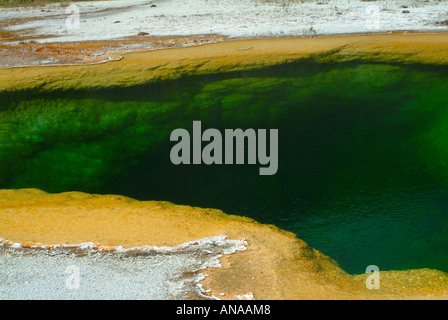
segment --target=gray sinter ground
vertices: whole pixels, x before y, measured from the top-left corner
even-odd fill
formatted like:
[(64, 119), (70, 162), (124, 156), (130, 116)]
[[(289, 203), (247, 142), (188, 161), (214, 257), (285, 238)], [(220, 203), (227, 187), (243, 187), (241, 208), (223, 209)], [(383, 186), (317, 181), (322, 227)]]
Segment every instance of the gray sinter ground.
[[(187, 253), (140, 255), (136, 256), (121, 254), (92, 253), (82, 254), (72, 252), (65, 250), (25, 252), (21, 251), (0, 249), (0, 300), (15, 299), (127, 299), (150, 299), (154, 300), (165, 299), (184, 299), (190, 297), (193, 291), (193, 278), (191, 272), (204, 262), (197, 254)], [(185, 274), (191, 275), (186, 278)]]

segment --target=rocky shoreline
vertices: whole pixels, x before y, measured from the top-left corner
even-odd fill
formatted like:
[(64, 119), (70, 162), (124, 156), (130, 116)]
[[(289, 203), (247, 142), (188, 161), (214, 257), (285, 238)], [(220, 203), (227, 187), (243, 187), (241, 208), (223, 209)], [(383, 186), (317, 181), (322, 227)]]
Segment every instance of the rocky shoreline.
[[(0, 233), (6, 239), (12, 239), (17, 243), (63, 244), (92, 242), (92, 246), (100, 242), (104, 248), (117, 247), (153, 246), (174, 247), (195, 239), (219, 237), (226, 235), (228, 240), (244, 241), (245, 250), (235, 251), (217, 250), (223, 254), (209, 267), (196, 271), (201, 289), (205, 297), (217, 297), (221, 299), (235, 299), (239, 297), (252, 297), (256, 299), (447, 299), (448, 275), (439, 271), (426, 269), (403, 271), (381, 271), (381, 290), (368, 290), (365, 285), (366, 275), (352, 276), (341, 270), (335, 261), (309, 246), (291, 233), (279, 229), (274, 226), (260, 224), (249, 218), (227, 215), (218, 210), (198, 208), (157, 201), (139, 201), (117, 195), (94, 195), (77, 192), (50, 194), (34, 189), (15, 190), (0, 190)], [(12, 248), (11, 242), (3, 241), (2, 246)], [(42, 248), (47, 251), (52, 249)]]
[(230, 40), (299, 37), (312, 37), (354, 34), (377, 34), (395, 32), (447, 32), (448, 1), (382, 0), (365, 2), (344, 0), (306, 1), (267, 1), (247, 0), (243, 1), (195, 0), (177, 1), (175, 6), (171, 0), (154, 1), (140, 0), (131, 1), (116, 0), (112, 1), (86, 1), (69, 3), (77, 9), (70, 9), (69, 4), (55, 2), (39, 5), (0, 7), (0, 67), (97, 63), (119, 59), (122, 53), (194, 46)]

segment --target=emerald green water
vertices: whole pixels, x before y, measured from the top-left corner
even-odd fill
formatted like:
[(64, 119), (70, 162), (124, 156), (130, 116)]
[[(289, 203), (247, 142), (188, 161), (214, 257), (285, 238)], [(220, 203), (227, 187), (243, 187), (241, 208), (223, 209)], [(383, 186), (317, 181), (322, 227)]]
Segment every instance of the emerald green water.
[[(333, 258), (349, 273), (363, 273), (368, 265), (375, 264), (382, 270), (395, 270), (425, 267), (448, 271), (448, 69), (442, 68), (372, 64), (333, 64), (296, 63), (242, 72), (185, 77), (179, 80), (137, 87), (90, 91), (30, 92), (6, 93), (0, 95), (0, 188), (17, 188), (34, 187), (50, 192), (77, 191), (120, 194), (143, 200), (166, 200), (181, 204), (218, 208), (228, 213), (248, 216), (293, 232), (312, 246)], [(258, 175), (259, 165), (173, 165), (170, 161), (170, 132), (178, 127), (192, 131), (192, 120), (201, 120), (203, 128), (279, 129), (279, 171), (273, 176)]]

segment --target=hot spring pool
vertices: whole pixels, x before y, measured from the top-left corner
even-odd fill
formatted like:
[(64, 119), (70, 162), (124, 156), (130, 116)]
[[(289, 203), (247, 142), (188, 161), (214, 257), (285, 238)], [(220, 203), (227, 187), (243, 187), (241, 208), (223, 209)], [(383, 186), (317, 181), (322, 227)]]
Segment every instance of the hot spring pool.
[[(141, 200), (165, 200), (180, 204), (221, 209), (227, 213), (247, 216), (295, 233), (310, 245), (333, 258), (349, 273), (363, 273), (368, 265), (376, 265), (382, 270), (433, 268), (448, 272), (448, 68), (370, 64), (340, 64), (294, 63), (247, 71), (195, 76), (140, 86), (90, 91), (17, 92), (0, 94), (0, 188), (38, 188), (48, 192), (79, 191), (104, 194), (121, 194)], [(278, 172), (271, 176), (259, 176), (259, 165), (172, 165), (169, 152), (175, 143), (170, 141), (170, 132), (177, 128), (191, 129), (193, 120), (200, 120), (204, 128), (278, 129)]]

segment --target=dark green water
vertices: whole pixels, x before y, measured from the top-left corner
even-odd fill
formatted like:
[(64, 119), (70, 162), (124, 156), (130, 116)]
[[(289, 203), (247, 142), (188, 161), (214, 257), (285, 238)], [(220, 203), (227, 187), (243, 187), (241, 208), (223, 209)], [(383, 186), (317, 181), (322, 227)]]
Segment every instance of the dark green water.
[[(143, 200), (166, 200), (181, 204), (218, 208), (228, 213), (248, 216), (293, 232), (312, 246), (334, 258), (348, 273), (363, 273), (368, 265), (375, 264), (382, 270), (420, 268), (425, 267), (448, 271), (448, 70), (427, 67), (355, 64), (320, 65), (300, 63), (283, 65), (253, 71), (190, 77), (158, 84), (110, 90), (54, 92), (50, 94), (27, 92), (0, 95), (0, 188), (36, 187), (48, 192), (77, 191), (120, 194)], [(175, 143), (169, 140), (171, 130), (184, 127), (191, 132), (193, 120), (201, 120), (203, 128), (279, 129), (279, 163), (277, 175), (258, 176), (259, 165), (173, 165), (170, 161), (170, 149)]]

